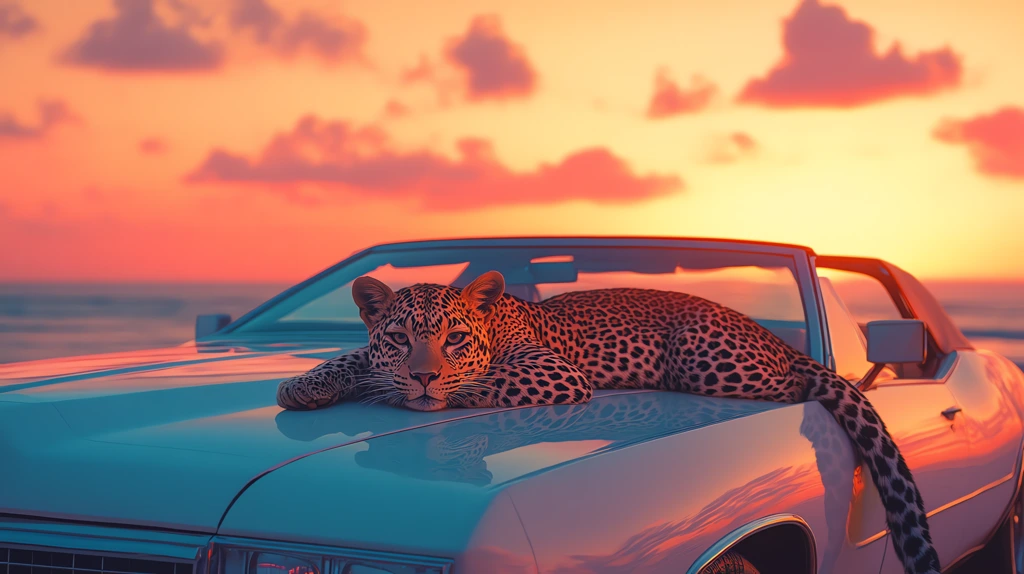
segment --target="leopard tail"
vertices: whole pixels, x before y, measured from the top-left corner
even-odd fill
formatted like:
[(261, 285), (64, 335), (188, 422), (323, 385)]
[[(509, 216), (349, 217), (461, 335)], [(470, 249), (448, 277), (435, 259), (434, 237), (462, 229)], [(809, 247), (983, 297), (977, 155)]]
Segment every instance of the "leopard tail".
[(819, 403), (828, 410), (847, 433), (870, 472), (884, 507), (894, 549), (907, 574), (940, 574), (940, 566), (938, 556), (931, 540), (924, 503), (910, 470), (878, 413), (864, 394), (853, 386), (845, 379), (809, 358), (801, 357), (794, 360), (790, 370), (805, 382), (805, 398)]

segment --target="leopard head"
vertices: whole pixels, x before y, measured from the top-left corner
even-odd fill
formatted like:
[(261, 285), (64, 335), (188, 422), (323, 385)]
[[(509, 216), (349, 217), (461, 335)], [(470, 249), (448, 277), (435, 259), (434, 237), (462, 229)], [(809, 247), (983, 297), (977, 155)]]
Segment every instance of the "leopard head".
[(419, 284), (393, 291), (380, 281), (364, 275), (353, 282), (353, 296), (369, 334), (369, 378), (361, 383), (366, 385), (368, 401), (380, 401), (421, 411), (432, 411), (465, 404), (480, 393), (481, 384), (477, 381), (491, 365), (489, 325), (497, 300), (503, 295), (505, 283), (501, 273), (492, 271), (482, 275), (462, 289), (434, 284)]

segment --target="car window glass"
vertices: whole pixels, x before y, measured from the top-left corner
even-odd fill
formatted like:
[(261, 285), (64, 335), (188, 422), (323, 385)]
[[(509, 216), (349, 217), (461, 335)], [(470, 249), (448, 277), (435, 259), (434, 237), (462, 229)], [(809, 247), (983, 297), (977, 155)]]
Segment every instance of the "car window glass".
[(875, 279), (859, 273), (838, 270), (818, 268), (818, 275), (829, 279), (838, 296), (862, 330), (867, 322), (877, 320), (893, 320), (903, 318), (885, 287)]
[[(358, 317), (359, 311), (352, 296), (351, 281), (339, 288), (332, 290), (310, 301), (304, 305), (278, 319), (283, 322), (301, 321), (306, 322), (336, 322), (341, 317), (352, 317), (351, 322), (355, 323), (354, 318)], [(395, 290), (423, 282), (430, 283), (449, 284), (465, 270), (468, 262), (430, 266), (420, 266), (409, 268), (399, 268), (386, 264), (373, 270), (368, 275), (383, 282)]]
[(678, 267), (662, 273), (642, 273), (627, 271), (597, 273), (579, 272), (574, 283), (537, 284), (541, 300), (566, 292), (613, 288), (634, 288), (681, 292), (711, 300), (741, 312), (753, 318), (778, 321), (801, 322), (804, 316), (800, 294), (795, 278), (789, 269), (751, 266), (739, 266), (717, 269), (690, 270)]
[(800, 350), (807, 350), (807, 321), (793, 256), (783, 254), (697, 248), (657, 248), (651, 247), (522, 245), (516, 246), (417, 247), (365, 253), (293, 289), (265, 305), (234, 330), (238, 332), (345, 332), (365, 335), (365, 327), (352, 300), (351, 281), (364, 274), (377, 278), (396, 289), (420, 282), (441, 284), (461, 288), (486, 271), (498, 271), (505, 277), (506, 293), (535, 303), (568, 291), (621, 287), (660, 289), (694, 294), (725, 305), (746, 314)]
[(823, 277), (820, 280), (825, 308), (832, 353), (835, 360), (836, 372), (848, 380), (855, 381), (859, 380), (871, 369), (872, 365), (867, 359), (867, 351), (866, 340), (863, 333), (855, 320), (838, 296), (830, 280)]
[[(902, 315), (886, 289), (878, 280), (859, 273), (823, 268), (818, 268), (817, 272), (821, 281), (831, 286), (827, 290), (823, 287), (823, 293), (830, 293), (833, 300), (830, 304), (838, 310), (828, 311), (830, 303), (826, 296), (826, 311), (828, 315), (830, 335), (837, 363), (841, 360), (839, 353), (847, 366), (855, 371), (862, 369), (865, 363), (870, 370), (871, 365), (866, 358), (866, 325), (869, 321), (902, 319)], [(876, 384), (888, 380), (907, 377), (902, 365), (887, 365), (875, 379)], [(852, 339), (849, 335), (851, 322), (859, 334), (860, 345), (849, 344)], [(848, 343), (842, 351), (836, 352), (836, 336)], [(832, 315), (845, 318), (837, 320), (837, 325), (846, 325), (845, 327), (833, 326)], [(843, 331), (838, 333), (832, 332), (837, 328)]]

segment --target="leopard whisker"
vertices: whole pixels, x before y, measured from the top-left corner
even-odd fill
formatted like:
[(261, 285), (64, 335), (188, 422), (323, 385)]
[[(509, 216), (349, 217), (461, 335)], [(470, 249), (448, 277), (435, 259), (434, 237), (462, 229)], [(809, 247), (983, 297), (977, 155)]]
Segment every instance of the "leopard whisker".
[(388, 400), (394, 396), (399, 395), (396, 389), (379, 389), (381, 390), (376, 390), (362, 398), (361, 402), (364, 404), (373, 404)]
[(479, 399), (485, 399), (486, 395), (481, 392), (472, 392), (458, 392), (448, 395), (460, 400), (464, 403), (469, 400), (474, 398)]
[(383, 398), (387, 396), (385, 393), (381, 395), (372, 395), (364, 396), (360, 401), (360, 403), (368, 405), (373, 404), (377, 402), (380, 402)]
[(364, 381), (359, 384), (360, 387), (367, 388), (382, 388), (380, 389), (394, 388), (396, 387), (395, 383), (387, 381)]

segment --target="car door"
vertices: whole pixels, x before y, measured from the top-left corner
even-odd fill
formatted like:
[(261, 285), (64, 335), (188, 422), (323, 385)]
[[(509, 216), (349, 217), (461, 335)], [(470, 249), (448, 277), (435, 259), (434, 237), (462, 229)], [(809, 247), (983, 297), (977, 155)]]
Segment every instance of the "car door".
[[(948, 564), (973, 547), (975, 542), (955, 514), (947, 511), (959, 500), (971, 493), (973, 481), (963, 476), (963, 462), (969, 458), (968, 434), (960, 421), (950, 421), (942, 413), (948, 409), (958, 408), (955, 398), (943, 381), (894, 379), (882, 382), (865, 393), (885, 423), (912, 473), (921, 493), (928, 514), (932, 539), (942, 564)], [(902, 574), (904, 570), (890, 545), (881, 573)], [(867, 504), (879, 504), (878, 512), (882, 512), (880, 500), (874, 499)]]
[(942, 512), (948, 521), (955, 521), (959, 526), (965, 544), (976, 546), (987, 542), (987, 538), (999, 525), (1011, 503), (1017, 487), (1021, 452), (1022, 424), (1016, 408), (1004, 392), (1001, 379), (1010, 380), (1000, 358), (990, 353), (973, 350), (958, 351), (946, 380), (946, 386), (956, 398), (960, 411), (948, 422), (968, 438), (969, 456), (961, 460), (953, 461), (958, 467), (957, 479), (961, 484), (959, 489), (969, 493)]
[[(895, 370), (887, 369), (877, 379), (875, 385), (865, 393), (883, 420), (912, 472), (925, 503), (926, 511), (933, 514), (929, 521), (932, 537), (942, 563), (946, 563), (970, 548), (961, 531), (961, 526), (940, 510), (970, 493), (968, 483), (960, 479), (961, 464), (969, 455), (968, 437), (962, 426), (947, 419), (942, 413), (959, 405), (944, 380), (899, 378)], [(867, 360), (866, 341), (860, 327), (836, 292), (829, 280), (822, 277), (821, 285), (835, 370), (854, 384), (873, 366)], [(884, 510), (866, 469), (862, 465), (861, 472), (866, 479), (854, 482), (863, 485), (863, 491), (855, 494), (848, 523), (848, 535), (854, 545), (866, 545), (886, 535)], [(887, 550), (882, 572), (902, 573), (903, 566), (888, 557), (896, 555), (891, 547)]]

